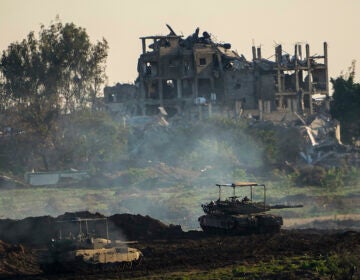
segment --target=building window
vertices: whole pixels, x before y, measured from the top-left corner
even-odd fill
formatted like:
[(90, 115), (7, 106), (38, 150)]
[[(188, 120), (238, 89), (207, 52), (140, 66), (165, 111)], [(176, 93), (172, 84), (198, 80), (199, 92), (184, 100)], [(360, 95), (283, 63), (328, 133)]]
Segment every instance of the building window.
[(199, 62), (200, 64), (200, 66), (202, 66), (206, 65), (206, 58), (200, 58)]

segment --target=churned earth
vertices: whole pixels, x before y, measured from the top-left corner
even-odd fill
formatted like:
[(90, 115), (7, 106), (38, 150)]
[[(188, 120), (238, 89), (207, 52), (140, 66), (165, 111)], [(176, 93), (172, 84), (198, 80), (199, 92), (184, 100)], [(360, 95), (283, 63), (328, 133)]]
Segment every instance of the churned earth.
[(138, 241), (130, 246), (141, 250), (144, 256), (142, 263), (134, 267), (109, 271), (101, 269), (85, 269), (74, 267), (73, 271), (49, 271), (45, 272), (39, 263), (39, 252), (45, 249), (50, 238), (56, 234), (57, 221), (73, 217), (105, 217), (98, 213), (80, 212), (82, 213), (66, 213), (56, 218), (47, 216), (29, 218), (21, 220), (0, 220), (0, 258), (0, 279), (135, 279), (320, 279), (360, 279), (360, 231), (340, 229), (335, 230), (303, 229), (282, 230), (277, 234), (255, 234), (242, 236), (210, 235), (200, 231), (192, 231), (184, 232), (179, 226), (167, 225), (148, 216), (124, 214), (118, 214), (108, 217), (110, 235)]

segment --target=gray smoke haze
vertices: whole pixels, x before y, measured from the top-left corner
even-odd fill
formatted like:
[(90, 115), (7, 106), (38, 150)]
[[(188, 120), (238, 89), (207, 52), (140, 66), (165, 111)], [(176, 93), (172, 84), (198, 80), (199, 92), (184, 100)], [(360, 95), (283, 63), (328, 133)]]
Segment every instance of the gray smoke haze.
[[(83, 211), (98, 212), (108, 216), (118, 213), (126, 213), (148, 215), (167, 223), (179, 224), (185, 229), (198, 229), (197, 219), (202, 213), (201, 204), (217, 198), (219, 190), (215, 187), (215, 183), (230, 183), (236, 181), (256, 181), (261, 183), (272, 182), (275, 178), (267, 178), (264, 171), (265, 164), (263, 158), (264, 147), (259, 140), (248, 134), (240, 122), (229, 122), (218, 120), (189, 123), (169, 120), (170, 126), (162, 126), (155, 123), (142, 128), (134, 127), (129, 128), (130, 134), (128, 138), (128, 158), (102, 166), (103, 171), (86, 182), (65, 187), (34, 187), (30, 189), (4, 189), (0, 201), (0, 217), (17, 219), (32, 216), (50, 215), (57, 216), (67, 212)], [(338, 199), (338, 203), (319, 199), (317, 194), (306, 193), (301, 196), (294, 196), (290, 190), (295, 190), (293, 186), (286, 186), (286, 176), (278, 182), (274, 182), (274, 186), (268, 185), (268, 203), (303, 203), (306, 208), (306, 212), (312, 215), (339, 211), (343, 213), (349, 209), (349, 213), (357, 207), (354, 201)], [(284, 218), (301, 217), (301, 212), (283, 212)], [(126, 238), (120, 234), (119, 239)]]

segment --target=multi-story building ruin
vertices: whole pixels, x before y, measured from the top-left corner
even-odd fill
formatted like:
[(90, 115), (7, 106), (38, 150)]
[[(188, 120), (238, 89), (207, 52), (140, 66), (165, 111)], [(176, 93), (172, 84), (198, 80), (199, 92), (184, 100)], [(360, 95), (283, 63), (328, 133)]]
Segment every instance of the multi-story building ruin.
[[(179, 114), (204, 113), (204, 105), (209, 113), (218, 112), (233, 112), (235, 116), (250, 112), (262, 118), (274, 112), (287, 112), (310, 113), (314, 111), (312, 95), (317, 94), (329, 97), (328, 81), (327, 44), (324, 42), (324, 55), (310, 55), (310, 47), (307, 43), (303, 54), (302, 45), (296, 44), (292, 55), (285, 52), (280, 45), (275, 46), (275, 60), (262, 59), (261, 48), (252, 47), (252, 61), (247, 61), (245, 57), (232, 50), (230, 44), (215, 43), (208, 32), (203, 32), (201, 37), (198, 29), (191, 35), (186, 38), (176, 34), (169, 25), (170, 34), (163, 36), (151, 36), (141, 37), (142, 51), (138, 61), (138, 77), (136, 83), (136, 94), (128, 95), (121, 91), (110, 88), (105, 89), (106, 102), (113, 103), (119, 100), (123, 103), (131, 104), (131, 112), (141, 115), (148, 115), (157, 114), (159, 106), (165, 108), (169, 115)], [(123, 96), (116, 99), (116, 95)], [(124, 95), (130, 97), (124, 99)]]

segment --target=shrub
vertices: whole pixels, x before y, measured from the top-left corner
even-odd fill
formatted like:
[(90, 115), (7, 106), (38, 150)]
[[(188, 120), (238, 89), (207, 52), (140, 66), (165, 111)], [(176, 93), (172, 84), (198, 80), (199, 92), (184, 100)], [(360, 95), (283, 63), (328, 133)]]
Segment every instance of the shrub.
[(331, 274), (331, 279), (359, 279), (359, 273), (356, 268), (360, 266), (359, 256), (354, 255), (350, 254), (332, 254), (326, 258), (326, 265), (329, 271), (330, 276)]
[(358, 186), (359, 182), (360, 174), (360, 169), (356, 167), (348, 167), (344, 180), (347, 185), (353, 185)]
[(320, 166), (308, 166), (304, 168), (303, 168), (299, 171), (299, 175), (297, 179), (298, 180), (298, 184), (302, 185), (321, 186), (323, 183), (327, 173), (325, 169), (326, 168), (324, 168)]
[(335, 190), (339, 188), (343, 188), (344, 186), (344, 182), (343, 177), (344, 179), (344, 173), (342, 169), (337, 168), (333, 167), (333, 168), (328, 169), (326, 173), (324, 178), (321, 181), (321, 185), (329, 190)]
[(343, 188), (345, 184), (344, 181), (346, 177), (346, 173), (343, 169), (334, 167), (327, 169), (323, 167), (319, 166), (308, 166), (301, 169), (297, 178), (297, 183), (302, 186), (306, 185), (315, 186), (320, 186), (332, 191), (339, 188)]

